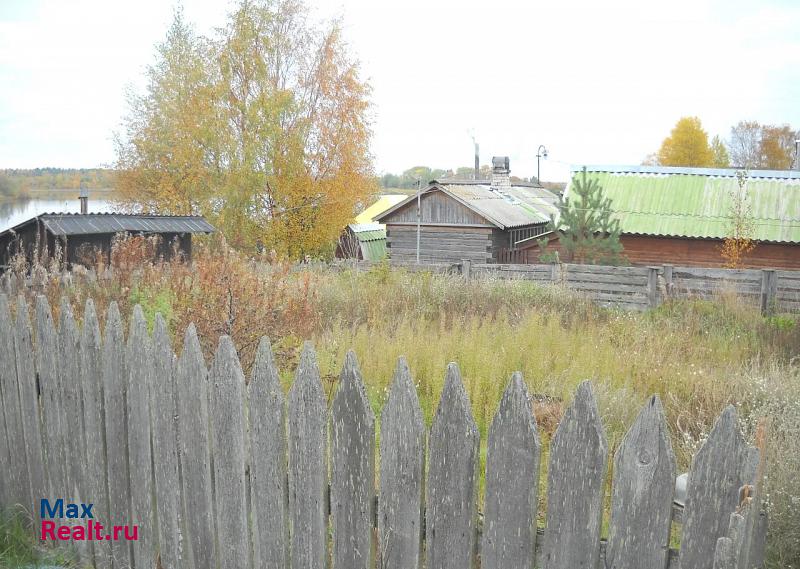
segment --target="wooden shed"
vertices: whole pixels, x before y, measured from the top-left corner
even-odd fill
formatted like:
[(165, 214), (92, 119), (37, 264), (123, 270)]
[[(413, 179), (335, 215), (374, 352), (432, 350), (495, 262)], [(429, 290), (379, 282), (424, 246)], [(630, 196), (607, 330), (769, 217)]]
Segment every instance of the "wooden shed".
[(465, 259), (480, 263), (497, 261), (504, 251), (515, 250), (521, 241), (546, 233), (550, 217), (556, 213), (557, 195), (535, 183), (511, 183), (508, 157), (494, 157), (492, 180), (434, 180), (417, 195), (412, 195), (374, 219), (386, 226), (388, 254), (391, 260), (413, 262), (417, 257), (417, 242), (419, 238), (419, 258), (421, 262), (458, 262)]
[(68, 265), (85, 263), (88, 258), (99, 253), (106, 257), (110, 255), (112, 241), (115, 235), (122, 233), (134, 235), (157, 235), (161, 237), (156, 253), (157, 257), (170, 258), (174, 246), (187, 258), (191, 258), (191, 236), (196, 233), (208, 234), (215, 230), (202, 216), (170, 216), (106, 213), (87, 214), (67, 213), (47, 213), (32, 218), (0, 233), (0, 268), (5, 269), (16, 254), (23, 254), (30, 263), (36, 258), (43, 262), (57, 250), (61, 250)]

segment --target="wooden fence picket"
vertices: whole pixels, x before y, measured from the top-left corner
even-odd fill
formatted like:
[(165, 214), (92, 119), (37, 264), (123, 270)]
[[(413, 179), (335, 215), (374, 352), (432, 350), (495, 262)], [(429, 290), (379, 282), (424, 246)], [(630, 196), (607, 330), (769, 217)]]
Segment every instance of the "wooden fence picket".
[(155, 490), (158, 522), (158, 554), (162, 569), (178, 569), (180, 562), (180, 486), (177, 445), (177, 417), (175, 374), (175, 358), (166, 324), (161, 315), (156, 314), (153, 332), (153, 378), (151, 386), (152, 434)]
[(379, 546), (378, 551), (379, 569), (419, 569), (422, 558), (422, 523), (426, 429), (418, 398), (408, 366), (404, 358), (399, 358), (388, 398), (381, 415), (380, 459), (380, 486), (378, 524)]
[(752, 468), (750, 452), (739, 430), (737, 415), (733, 406), (728, 406), (717, 420), (706, 442), (693, 458), (688, 480), (680, 554), (681, 569), (708, 569), (712, 567), (717, 540), (726, 534), (729, 523), (730, 513), (736, 509), (739, 503), (739, 488), (752, 481)]
[[(16, 367), (13, 361), (6, 361), (4, 365), (0, 366), (0, 386), (2, 390), (8, 441), (8, 448), (9, 458), (13, 457), (14, 461), (6, 469), (6, 481), (8, 488), (6, 495), (10, 505), (24, 504), (27, 509), (32, 500), (28, 478), (27, 458), (22, 423)], [(0, 351), (7, 356), (8, 360), (14, 357), (15, 346), (14, 329), (6, 295), (2, 294), (0, 298)]]
[(487, 447), (484, 524), (481, 558), (481, 567), (485, 569), (504, 569), (533, 568), (534, 561), (541, 447), (529, 395), (521, 374), (516, 371), (509, 382), (489, 430)]
[(232, 341), (229, 336), (222, 336), (209, 372), (211, 395), (212, 450), (214, 459), (215, 505), (216, 533), (219, 546), (218, 555), (220, 569), (238, 569), (247, 567), (249, 556), (246, 489), (245, 484), (245, 449), (244, 403), (243, 394), (245, 379)]
[(251, 492), (254, 562), (254, 568), (289, 569), (288, 542), (286, 421), (285, 400), (269, 342), (267, 338), (262, 338), (259, 344), (249, 386), (249, 404), (251, 463)]
[(374, 550), (372, 536), (374, 480), (375, 419), (367, 397), (355, 354), (348, 350), (340, 377), (339, 388), (333, 400), (331, 411), (331, 510), (333, 534), (332, 558), (334, 569), (371, 569), (374, 559)]
[(603, 495), (607, 465), (608, 446), (590, 382), (585, 381), (578, 386), (574, 400), (561, 419), (551, 443), (547, 488), (547, 528), (544, 538), (542, 566), (546, 569), (571, 569), (577, 567), (593, 568), (598, 566)]
[(127, 361), (127, 431), (128, 437), (131, 509), (130, 518), (123, 523), (137, 526), (137, 538), (132, 544), (134, 565), (137, 569), (154, 567), (154, 528), (153, 517), (151, 435), (150, 426), (150, 390), (153, 379), (153, 348), (141, 306), (135, 305), (130, 323), (126, 355)]
[(288, 431), (290, 543), (291, 569), (322, 569), (326, 566), (327, 548), (327, 519), (326, 504), (327, 470), (326, 450), (327, 434), (327, 407), (315, 354), (310, 344), (306, 343), (301, 354), (300, 361), (288, 399)]
[(61, 390), (58, 357), (58, 339), (50, 307), (44, 295), (38, 295), (35, 304), (36, 340), (34, 348), (39, 385), (42, 424), (43, 428), (43, 447), (45, 459), (45, 467), (48, 479), (48, 498), (53, 499), (66, 497), (65, 469), (66, 461), (64, 450), (62, 419), (64, 414), (62, 408), (63, 396)]
[[(599, 541), (609, 449), (590, 382), (580, 384), (550, 443), (546, 524), (541, 551), (537, 549), (537, 517), (541, 448), (529, 395), (520, 373), (512, 374), (488, 431), (482, 542), (477, 543), (480, 438), (457, 364), (450, 364), (428, 439), (412, 376), (404, 359), (400, 357), (381, 417), (378, 511), (375, 517), (375, 419), (354, 352), (348, 351), (329, 413), (314, 350), (306, 342), (287, 398), (267, 338), (261, 339), (248, 386), (231, 338), (222, 336), (209, 371), (193, 324), (186, 329), (181, 356), (176, 359), (165, 320), (157, 314), (151, 338), (141, 307), (134, 307), (126, 344), (118, 307), (111, 302), (102, 339), (93, 301), (87, 300), (80, 332), (68, 301), (62, 298), (57, 329), (45, 296), (36, 297), (34, 338), (24, 297), (19, 298), (14, 322), (6, 296), (0, 293), (0, 353), (6, 354), (0, 381), (0, 508), (20, 503), (33, 512), (36, 531), (41, 497), (93, 503), (93, 519), (111, 533), (113, 525), (138, 526), (136, 542), (118, 538), (73, 543), (82, 561), (100, 569), (249, 569), (469, 569), (478, 563), (486, 569), (534, 568), (635, 569), (755, 569), (763, 565), (768, 520), (761, 499), (763, 470), (758, 449), (745, 444), (733, 406), (725, 409), (690, 466), (680, 552), (669, 549), (676, 466), (660, 399), (652, 396), (615, 451), (608, 543)], [(83, 525), (80, 520), (66, 520), (62, 524)]]
[(212, 499), (211, 459), (209, 445), (208, 400), (208, 373), (204, 362), (200, 345), (194, 325), (190, 325), (185, 334), (183, 350), (177, 366), (178, 438), (184, 502), (181, 514), (187, 534), (184, 562), (190, 567), (200, 569), (212, 569), (216, 567), (216, 551)]
[[(126, 353), (122, 322), (117, 303), (111, 302), (107, 310), (102, 355), (102, 376), (103, 384), (106, 436), (107, 476), (109, 495), (108, 517), (106, 521), (106, 527), (128, 524), (130, 519), (130, 493), (127, 424), (127, 384)], [(127, 567), (132, 565), (131, 547), (128, 541), (111, 539), (111, 553), (114, 567)]]
[(475, 562), (477, 499), (480, 438), (457, 365), (451, 362), (447, 369), (445, 383), (431, 429), (429, 443), (429, 461), (426, 508), (426, 537), (427, 569), (469, 569)]
[(19, 295), (15, 328), (15, 353), (20, 404), (21, 422), (23, 429), (28, 469), (29, 493), (29, 502), (24, 505), (26, 510), (33, 511), (35, 521), (40, 521), (39, 500), (47, 497), (47, 486), (40, 421), (40, 410), (28, 307), (24, 297)]
[(615, 456), (611, 520), (605, 565), (619, 569), (662, 569), (667, 566), (676, 465), (660, 400), (655, 394), (649, 400), (624, 438)]
[(59, 333), (59, 341), (58, 352), (60, 360), (58, 367), (63, 396), (62, 408), (63, 412), (62, 426), (65, 445), (65, 453), (68, 459), (65, 471), (65, 479), (67, 486), (67, 493), (65, 497), (73, 501), (79, 501), (84, 495), (84, 489), (80, 487), (83, 470), (82, 465), (85, 459), (84, 422), (83, 423), (80, 362), (80, 335), (70, 305), (66, 298), (62, 298), (60, 306)]
[[(102, 346), (100, 329), (93, 301), (88, 299), (85, 306), (81, 339), (81, 387), (82, 391), (85, 435), (85, 460), (83, 497), (95, 505), (93, 511), (95, 519), (105, 524), (109, 518), (109, 504), (105, 439), (105, 423)], [(91, 544), (96, 569), (109, 569), (111, 565), (111, 542), (93, 540)]]

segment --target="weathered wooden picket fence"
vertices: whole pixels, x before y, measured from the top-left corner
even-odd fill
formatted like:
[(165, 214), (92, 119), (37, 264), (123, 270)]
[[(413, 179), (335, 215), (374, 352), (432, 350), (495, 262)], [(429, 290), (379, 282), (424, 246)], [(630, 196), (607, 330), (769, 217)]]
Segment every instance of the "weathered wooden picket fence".
[(479, 513), (480, 437), (457, 366), (451, 363), (431, 429), (427, 431), (409, 369), (401, 358), (380, 420), (380, 444), (376, 450), (376, 423), (354, 355), (349, 352), (329, 411), (312, 348), (304, 347), (293, 385), (285, 399), (268, 340), (261, 342), (250, 380), (246, 383), (231, 339), (223, 337), (209, 369), (205, 365), (194, 326), (187, 329), (181, 356), (175, 357), (164, 321), (157, 316), (151, 337), (139, 306), (133, 313), (126, 343), (120, 311), (111, 303), (102, 337), (92, 300), (87, 301), (81, 330), (64, 301), (57, 329), (44, 296), (37, 299), (32, 331), (26, 302), (20, 296), (13, 320), (6, 296), (0, 294), (0, 428), (0, 499), (4, 505), (21, 504), (36, 514), (40, 497), (92, 503), (98, 523), (139, 525), (138, 541), (75, 541), (80, 557), (100, 568), (321, 568), (462, 569), (479, 565), (485, 568), (615, 568), (748, 569), (762, 565), (767, 518), (761, 513), (758, 452), (743, 441), (733, 406), (723, 412), (691, 466), (678, 550), (669, 548), (674, 539), (673, 496), (676, 466), (661, 404), (655, 395), (646, 404), (613, 457), (608, 539), (601, 539), (609, 450), (590, 382), (581, 384), (550, 442), (546, 484), (546, 530), (537, 530), (541, 449), (531, 402), (521, 375), (513, 374), (488, 433), (483, 513)]

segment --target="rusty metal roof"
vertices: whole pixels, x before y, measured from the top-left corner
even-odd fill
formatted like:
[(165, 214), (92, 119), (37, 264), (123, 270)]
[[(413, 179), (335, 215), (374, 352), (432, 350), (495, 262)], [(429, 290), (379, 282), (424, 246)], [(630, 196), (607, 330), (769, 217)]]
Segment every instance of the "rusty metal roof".
[(35, 217), (1, 233), (0, 236), (10, 232), (14, 232), (38, 219), (42, 222), (50, 233), (60, 236), (127, 232), (140, 233), (211, 233), (216, 230), (201, 216), (172, 216), (106, 213), (84, 214), (70, 213), (46, 213)]
[[(547, 189), (529, 184), (517, 184), (497, 190), (486, 183), (455, 181), (441, 182), (433, 181), (422, 193), (439, 190), (466, 206), (501, 229), (546, 223), (557, 213), (556, 204), (558, 200), (557, 195)], [(376, 217), (376, 221), (384, 222), (389, 215), (417, 198), (413, 195)]]

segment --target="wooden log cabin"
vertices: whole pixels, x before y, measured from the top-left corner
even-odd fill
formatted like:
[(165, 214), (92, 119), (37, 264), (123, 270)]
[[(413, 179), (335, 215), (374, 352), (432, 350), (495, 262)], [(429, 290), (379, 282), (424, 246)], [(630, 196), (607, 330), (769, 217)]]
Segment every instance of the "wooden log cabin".
[(412, 262), (417, 259), (417, 239), (419, 226), (419, 261), (424, 262), (456, 263), (465, 260), (481, 263), (496, 261), (501, 250), (515, 249), (521, 241), (544, 235), (551, 216), (556, 213), (557, 195), (535, 183), (511, 182), (508, 157), (493, 157), (492, 180), (434, 180), (417, 195), (411, 196), (376, 217), (375, 221), (386, 226), (388, 255), (393, 261)]
[[(610, 198), (615, 217), (620, 220), (623, 254), (632, 265), (672, 264), (682, 266), (722, 267), (725, 263), (720, 251), (725, 237), (729, 234), (732, 221), (731, 207), (739, 188), (735, 170), (673, 167), (627, 166), (589, 166), (588, 175), (598, 180), (606, 197)], [(743, 193), (750, 212), (755, 248), (743, 258), (742, 268), (800, 269), (800, 171), (747, 171)], [(541, 252), (535, 238), (518, 244), (522, 262), (537, 263)], [(548, 250), (558, 250), (562, 260), (568, 261), (558, 244), (557, 235), (551, 234)], [(582, 167), (573, 167), (572, 178), (581, 171)], [(565, 189), (565, 197), (569, 197), (572, 183)]]

